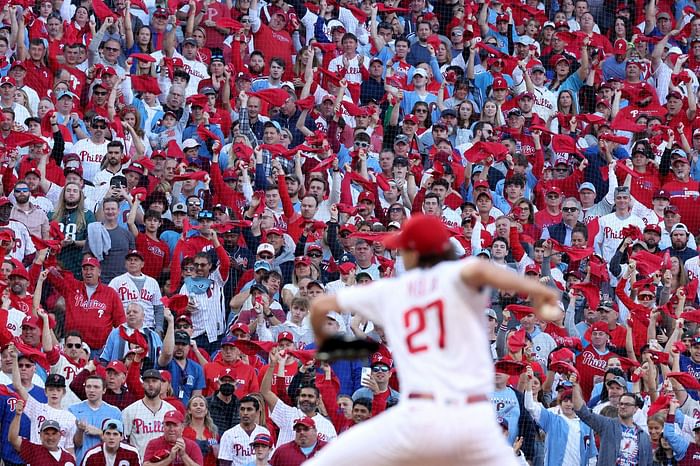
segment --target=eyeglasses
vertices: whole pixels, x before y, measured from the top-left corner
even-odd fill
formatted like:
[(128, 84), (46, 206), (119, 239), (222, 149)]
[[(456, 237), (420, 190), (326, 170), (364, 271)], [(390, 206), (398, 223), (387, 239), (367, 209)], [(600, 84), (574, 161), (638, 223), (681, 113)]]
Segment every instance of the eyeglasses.
[(18, 364), (18, 367), (21, 368), (31, 368), (35, 367), (34, 364)]
[(263, 260), (269, 260), (273, 258), (274, 257), (270, 254), (259, 254), (258, 257)]
[(360, 141), (355, 141), (354, 144), (356, 147), (365, 148), (369, 147), (370, 144), (366, 142)]
[(308, 256), (312, 258), (318, 258), (322, 257), (322, 253), (314, 252), (316, 253), (309, 253)]
[(194, 263), (194, 266), (197, 268), (203, 268), (209, 266), (209, 263), (205, 263), (202, 262), (198, 263)]
[(69, 349), (77, 349), (82, 348), (82, 345), (78, 343), (68, 343), (64, 345), (64, 346)]
[(200, 207), (202, 203), (194, 201), (190, 201), (186, 204), (188, 204), (188, 206), (193, 206)]
[(578, 208), (576, 207), (565, 207), (561, 209), (563, 210), (561, 211), (569, 213), (577, 212), (578, 210)]
[(15, 188), (14, 191), (16, 193), (30, 192), (29, 188)]
[(390, 371), (389, 367), (382, 365), (376, 365), (378, 366), (374, 366), (371, 368), (372, 372), (378, 373), (381, 372), (386, 373)]
[(106, 47), (105, 45), (104, 50), (111, 52), (120, 52), (120, 48), (110, 47)]

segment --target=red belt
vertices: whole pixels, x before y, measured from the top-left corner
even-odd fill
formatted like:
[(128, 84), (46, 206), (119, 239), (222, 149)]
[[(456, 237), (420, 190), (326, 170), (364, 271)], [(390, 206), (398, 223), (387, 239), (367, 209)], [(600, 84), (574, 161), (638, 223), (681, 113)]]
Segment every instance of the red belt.
[[(491, 400), (488, 396), (484, 394), (475, 394), (473, 395), (469, 395), (464, 398), (464, 402), (468, 404), (483, 402)], [(408, 399), (414, 399), (433, 400), (433, 401), (437, 400), (433, 394), (427, 393), (411, 393), (408, 395)], [(456, 402), (461, 400), (454, 399), (455, 403)]]

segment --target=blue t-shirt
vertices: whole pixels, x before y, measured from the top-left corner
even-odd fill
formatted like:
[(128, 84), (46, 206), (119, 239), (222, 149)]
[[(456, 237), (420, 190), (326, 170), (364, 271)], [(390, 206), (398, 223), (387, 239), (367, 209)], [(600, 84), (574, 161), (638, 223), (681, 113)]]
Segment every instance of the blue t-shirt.
[(194, 390), (203, 390), (205, 387), (205, 380), (202, 366), (191, 360), (187, 359), (183, 370), (174, 358), (167, 366), (159, 368), (168, 370), (172, 376), (172, 387), (174, 396), (181, 400), (184, 405), (187, 405), (190, 398)]
[[(25, 460), (21, 458), (9, 441), (7, 441), (10, 424), (15, 416), (15, 407), (16, 397), (4, 396), (0, 396), (0, 434), (3, 440), (0, 455), (5, 462), (25, 464)], [(26, 438), (30, 438), (31, 434), (31, 422), (29, 418), (23, 414), (20, 423), (20, 436)], [(32, 397), (40, 403), (47, 403), (47, 398), (43, 389), (39, 387), (35, 386), (28, 392)], [(9, 385), (8, 388), (14, 390), (13, 385)]]
[[(696, 363), (690, 358), (684, 355), (680, 355), (680, 371), (688, 373), (696, 378), (700, 378), (700, 363)], [(688, 394), (695, 400), (700, 400), (697, 390), (688, 390)]]
[[(121, 421), (122, 418), (120, 410), (114, 406), (103, 402), (98, 409), (92, 409), (86, 400), (68, 407), (68, 411), (72, 413), (78, 421), (85, 421), (90, 425), (101, 429), (103, 421), (110, 419), (116, 419)], [(82, 446), (75, 448), (77, 464), (82, 464), (83, 458), (86, 452), (101, 442), (101, 436), (91, 435), (84, 431)]]
[(518, 436), (519, 432), (518, 423), (520, 415), (520, 406), (514, 390), (508, 386), (505, 389), (492, 392), (491, 399), (493, 405), (496, 410), (499, 421), (503, 419), (507, 421), (509, 433), (508, 439), (510, 444), (514, 442)]

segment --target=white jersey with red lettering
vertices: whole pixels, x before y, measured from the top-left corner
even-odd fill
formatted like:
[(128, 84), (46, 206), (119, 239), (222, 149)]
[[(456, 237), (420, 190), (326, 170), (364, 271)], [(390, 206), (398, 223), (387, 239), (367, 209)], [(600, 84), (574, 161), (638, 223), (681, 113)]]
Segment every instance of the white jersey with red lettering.
[(604, 216), (599, 219), (599, 229), (594, 242), (595, 252), (600, 255), (609, 263), (623, 238), (621, 231), (626, 227), (633, 225), (638, 227), (643, 232), (645, 225), (641, 218), (633, 214), (623, 218), (621, 218), (614, 212)]
[(122, 413), (122, 418), (124, 426), (124, 435), (129, 440), (129, 444), (135, 447), (138, 451), (141, 458), (143, 458), (145, 453), (146, 447), (149, 441), (162, 435), (163, 431), (163, 422), (164, 416), (167, 412), (176, 409), (169, 403), (162, 401), (159, 409), (155, 412), (151, 411), (144, 403), (143, 400), (139, 400), (126, 407)]
[(30, 395), (29, 395), (24, 409), (24, 413), (29, 419), (31, 423), (30, 434), (30, 440), (34, 443), (41, 444), (40, 433), (40, 428), (45, 420), (54, 420), (58, 422), (61, 428), (61, 438), (58, 446), (66, 451), (74, 448), (73, 440), (76, 430), (76, 419), (74, 415), (66, 410), (53, 408), (47, 404), (39, 402)]
[(488, 398), (493, 389), (494, 372), (484, 310), (488, 302), (489, 290), (475, 288), (464, 283), (460, 272), (467, 263), (477, 265), (479, 260), (472, 257), (464, 260), (444, 262), (428, 269), (413, 269), (396, 278), (381, 280), (370, 285), (339, 290), (336, 296), (340, 310), (362, 315), (384, 329), (400, 381), (401, 397), (399, 405), (380, 415), (351, 428), (307, 462), (304, 466), (355, 466), (359, 464), (371, 464), (375, 466), (407, 466), (433, 464), (444, 466), (511, 466), (516, 464), (512, 449), (506, 443)]
[[(144, 274), (138, 277), (132, 275), (127, 272), (114, 278), (110, 281), (109, 286), (114, 289), (122, 302), (125, 310), (130, 302), (135, 302), (141, 305), (144, 310), (144, 327), (150, 328), (155, 327), (155, 319), (154, 306), (160, 306), (162, 297), (160, 287), (157, 281), (153, 278)], [(134, 280), (143, 281), (143, 286), (139, 289)]]
[(83, 177), (85, 181), (93, 182), (96, 175), (101, 169), (101, 163), (106, 154), (108, 141), (98, 144), (94, 143), (89, 137), (78, 141), (73, 147), (73, 152), (77, 154), (80, 158), (83, 171)]
[[(696, 256), (685, 261), (684, 266), (688, 274), (689, 281), (696, 278), (700, 279), (700, 256)], [(697, 296), (700, 296), (700, 286), (698, 289)]]
[(66, 381), (66, 393), (61, 404), (63, 409), (67, 409), (68, 407), (81, 401), (70, 388), (70, 384), (73, 380), (76, 374), (82, 370), (81, 368), (67, 358), (61, 353), (57, 362), (50, 367), (50, 373), (52, 374), (56, 373), (62, 375)]
[(242, 466), (255, 461), (255, 452), (250, 444), (258, 434), (270, 434), (267, 428), (257, 424), (249, 436), (239, 424), (229, 429), (221, 436), (218, 457), (221, 460), (231, 461), (233, 466)]
[(10, 220), (6, 226), (0, 228), (8, 228), (14, 232), (15, 240), (15, 244), (10, 254), (11, 257), (21, 262), (23, 261), (26, 256), (36, 253), (36, 247), (31, 239), (30, 234), (26, 226), (20, 222)]

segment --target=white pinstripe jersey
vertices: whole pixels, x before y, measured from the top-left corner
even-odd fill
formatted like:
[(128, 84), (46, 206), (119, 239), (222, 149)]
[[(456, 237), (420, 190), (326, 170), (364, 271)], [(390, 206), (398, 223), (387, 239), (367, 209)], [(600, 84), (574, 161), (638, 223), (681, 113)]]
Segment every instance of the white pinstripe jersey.
[(153, 412), (144, 404), (143, 400), (139, 400), (126, 407), (122, 413), (122, 418), (124, 426), (124, 434), (128, 439), (130, 444), (138, 449), (139, 455), (143, 458), (148, 442), (153, 439), (161, 436), (163, 432), (163, 422), (164, 416), (167, 412), (176, 409), (169, 403), (162, 401), (160, 408), (157, 412)]
[(197, 309), (191, 316), (193, 323), (193, 338), (206, 333), (210, 342), (216, 341), (217, 337), (225, 331), (225, 306), (224, 301), (223, 288), (225, 281), (221, 275), (218, 267), (208, 278), (213, 281), (209, 288), (205, 293), (199, 294), (189, 293), (185, 284), (178, 293), (188, 295), (195, 304)]
[(140, 277), (134, 277), (138, 279), (145, 279), (143, 286), (140, 291), (137, 287), (131, 275), (127, 272), (114, 278), (110, 281), (109, 286), (114, 289), (122, 302), (125, 310), (128, 304), (132, 302), (136, 302), (144, 308), (144, 327), (151, 328), (155, 326), (154, 311), (154, 306), (161, 305), (161, 294), (160, 287), (155, 279), (144, 274)]

